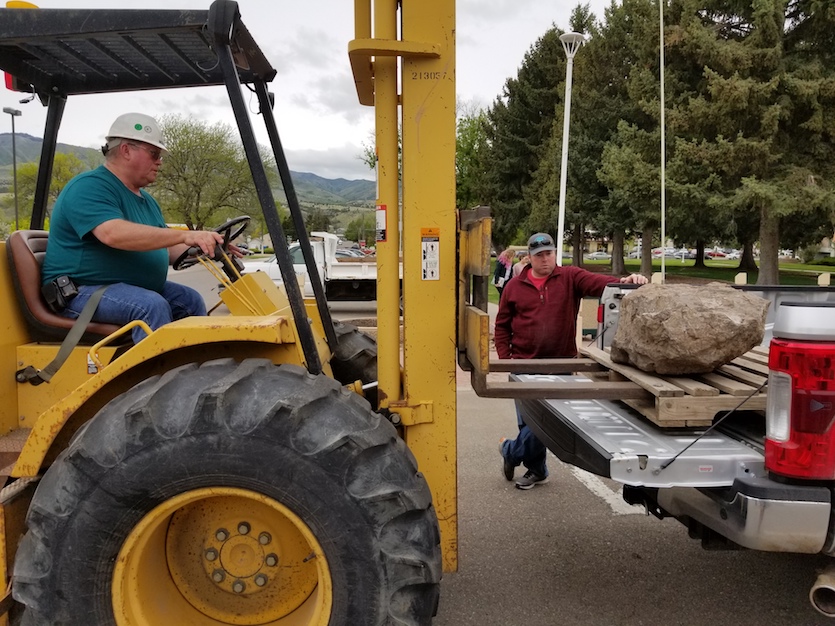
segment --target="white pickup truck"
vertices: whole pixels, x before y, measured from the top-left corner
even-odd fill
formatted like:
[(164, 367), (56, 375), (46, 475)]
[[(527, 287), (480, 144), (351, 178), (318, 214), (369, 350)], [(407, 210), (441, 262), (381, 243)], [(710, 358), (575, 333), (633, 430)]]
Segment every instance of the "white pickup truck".
[[(376, 299), (376, 288), (377, 266), (375, 257), (368, 257), (364, 259), (353, 257), (341, 257), (337, 255), (338, 237), (332, 233), (322, 232), (312, 232), (310, 238), (311, 245), (319, 275), (325, 289), (325, 295), (329, 301), (363, 300), (367, 301)], [(288, 248), (293, 260), (295, 272), (303, 282), (305, 297), (313, 297), (313, 291), (299, 244), (295, 243)], [(281, 284), (282, 280), (275, 256), (265, 261), (259, 260), (245, 262), (245, 272), (265, 271), (275, 283)]]
[[(768, 365), (762, 367), (767, 380), (766, 411), (737, 410), (715, 416), (712, 427), (666, 429), (657, 426), (619, 400), (521, 400), (526, 422), (545, 445), (563, 461), (622, 484), (624, 501), (644, 506), (654, 517), (675, 517), (707, 548), (745, 548), (767, 551), (835, 555), (835, 379), (835, 289), (828, 287), (745, 287), (740, 287), (771, 301), (764, 344), (768, 346)], [(608, 286), (602, 298), (597, 347), (607, 346), (614, 334), (620, 300), (630, 292), (630, 286)], [(835, 565), (818, 576), (809, 593), (812, 604), (821, 614), (835, 618)], [(594, 381), (571, 376), (538, 375), (534, 378), (560, 382)], [(514, 378), (524, 381), (535, 375), (518, 374)]]

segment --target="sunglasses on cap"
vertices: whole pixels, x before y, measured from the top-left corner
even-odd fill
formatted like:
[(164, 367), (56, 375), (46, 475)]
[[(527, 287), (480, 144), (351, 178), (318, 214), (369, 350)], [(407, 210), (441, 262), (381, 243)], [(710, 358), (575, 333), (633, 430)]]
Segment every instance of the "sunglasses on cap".
[(543, 236), (539, 236), (529, 242), (529, 251), (533, 252), (538, 249), (547, 246), (555, 246), (551, 238)]

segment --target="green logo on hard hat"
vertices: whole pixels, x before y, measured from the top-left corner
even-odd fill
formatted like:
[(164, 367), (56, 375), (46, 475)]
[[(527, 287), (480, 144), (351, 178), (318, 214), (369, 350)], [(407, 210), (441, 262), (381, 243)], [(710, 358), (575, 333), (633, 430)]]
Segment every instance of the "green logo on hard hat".
[(139, 123), (136, 123), (134, 126), (135, 130), (139, 131), (143, 129), (143, 125)]

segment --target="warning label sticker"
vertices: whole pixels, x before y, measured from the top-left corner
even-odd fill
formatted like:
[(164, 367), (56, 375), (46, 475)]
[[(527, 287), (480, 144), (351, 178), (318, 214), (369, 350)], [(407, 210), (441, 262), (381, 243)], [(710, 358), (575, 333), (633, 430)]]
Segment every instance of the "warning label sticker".
[(377, 205), (376, 209), (375, 218), (376, 242), (387, 242), (387, 209), (386, 205)]
[(423, 228), (421, 231), (422, 275), (422, 280), (440, 280), (439, 269), (439, 250), (440, 228)]

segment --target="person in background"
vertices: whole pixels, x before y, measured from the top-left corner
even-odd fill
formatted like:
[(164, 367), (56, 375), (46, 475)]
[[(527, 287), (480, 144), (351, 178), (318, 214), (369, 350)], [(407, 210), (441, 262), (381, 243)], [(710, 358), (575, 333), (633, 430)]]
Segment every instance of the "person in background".
[(497, 259), (496, 267), (494, 272), (493, 283), (501, 297), (505, 284), (509, 281), (512, 276), (512, 270), (514, 255), (513, 251), (509, 249), (504, 249)]
[(512, 275), (513, 277), (517, 277), (522, 271), (526, 267), (530, 264), (530, 257), (527, 253), (513, 266)]
[[(206, 315), (206, 307), (201, 295), (195, 289), (166, 280), (169, 264), (192, 246), (211, 256), (224, 237), (213, 231), (180, 230), (167, 227), (159, 205), (143, 188), (154, 182), (167, 151), (162, 139), (159, 125), (154, 118), (140, 113), (129, 113), (120, 116), (113, 122), (102, 150), (106, 160), (102, 166), (74, 177), (60, 193), (52, 213), (48, 245), (42, 271), (42, 281), (45, 288), (56, 280), (71, 280), (77, 292), (59, 313), (66, 317), (77, 319), (92, 294), (102, 285), (108, 285), (92, 318), (96, 322), (123, 325), (133, 320), (144, 320), (153, 331), (166, 323), (192, 315)], [(145, 332), (137, 327), (131, 332), (134, 343), (145, 337)], [(239, 257), (237, 247), (230, 246), (232, 253)]]
[[(523, 268), (518, 277), (508, 283), (501, 298), (495, 324), (494, 341), (500, 359), (569, 358), (577, 356), (576, 335), (576, 322), (582, 297), (599, 297), (607, 284), (614, 282), (644, 284), (648, 281), (643, 275), (635, 274), (620, 278), (591, 272), (574, 266), (557, 267), (554, 241), (547, 233), (537, 233), (528, 240), (529, 266)], [(516, 405), (519, 433), (515, 440), (503, 439), (500, 443), (503, 476), (509, 481), (513, 480), (516, 467), (521, 464), (527, 468), (526, 473), (516, 481), (516, 488), (526, 490), (547, 481), (546, 448), (526, 425), (517, 399)]]

